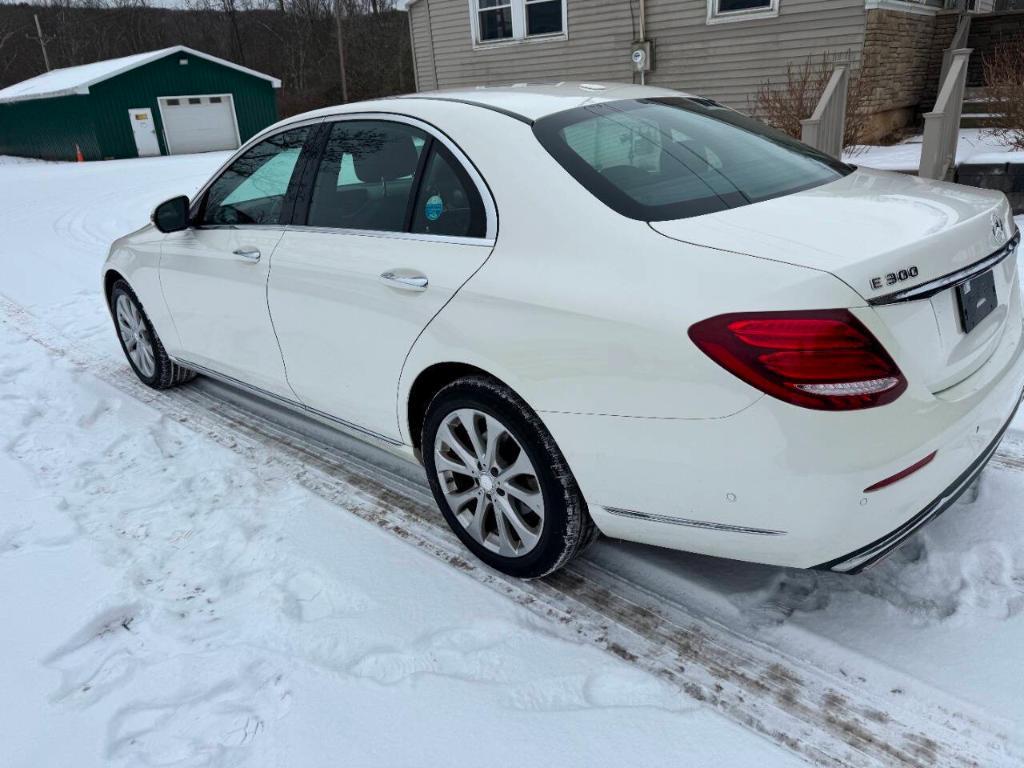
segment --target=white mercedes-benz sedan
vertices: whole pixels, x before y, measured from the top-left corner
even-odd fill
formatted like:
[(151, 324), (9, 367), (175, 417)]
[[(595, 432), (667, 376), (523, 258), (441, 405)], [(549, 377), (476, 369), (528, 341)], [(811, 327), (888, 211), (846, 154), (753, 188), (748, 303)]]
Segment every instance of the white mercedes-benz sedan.
[(991, 458), (1021, 399), (1024, 371), (1016, 227), (1004, 194), (845, 165), (712, 101), (669, 90), (620, 85), (562, 83), (420, 94), (326, 109), (282, 121), (245, 144), (194, 197), (167, 200), (147, 226), (114, 242), (104, 269), (104, 291), (126, 356), (139, 379), (157, 389), (179, 384), (198, 373), (224, 380), (422, 462), (440, 510), (465, 546), (488, 565), (514, 576), (537, 577), (560, 567), (602, 532), (610, 537), (741, 560), (854, 573), (876, 562), (952, 504)]

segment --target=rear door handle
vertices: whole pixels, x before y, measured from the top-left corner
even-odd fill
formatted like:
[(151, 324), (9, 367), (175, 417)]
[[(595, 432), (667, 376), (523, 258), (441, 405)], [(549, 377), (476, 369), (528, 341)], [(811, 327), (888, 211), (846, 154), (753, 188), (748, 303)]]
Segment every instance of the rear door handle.
[(416, 292), (421, 292), (426, 290), (429, 284), (429, 280), (425, 275), (412, 273), (406, 274), (395, 271), (388, 271), (380, 274), (380, 279), (390, 286), (404, 290)]
[(233, 251), (234, 254), (248, 261), (257, 262), (260, 260), (261, 254), (260, 249), (248, 247), (243, 247)]

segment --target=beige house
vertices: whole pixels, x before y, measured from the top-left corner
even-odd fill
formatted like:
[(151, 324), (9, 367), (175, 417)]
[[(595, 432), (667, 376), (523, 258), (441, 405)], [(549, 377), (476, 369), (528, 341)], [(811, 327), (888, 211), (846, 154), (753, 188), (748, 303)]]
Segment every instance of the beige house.
[[(977, 47), (969, 85), (980, 85), (982, 55), (1001, 35), (1024, 33), (1024, 0), (412, 0), (408, 5), (418, 90), (525, 81), (582, 80), (635, 81), (692, 91), (742, 110), (750, 110), (762, 82), (783, 83), (789, 66), (828, 52), (860, 68), (865, 78), (871, 138), (881, 136), (907, 123), (934, 104), (944, 51), (952, 42), (961, 13), (972, 13), (971, 45)], [(649, 71), (640, 73), (631, 56), (640, 41), (650, 41)]]

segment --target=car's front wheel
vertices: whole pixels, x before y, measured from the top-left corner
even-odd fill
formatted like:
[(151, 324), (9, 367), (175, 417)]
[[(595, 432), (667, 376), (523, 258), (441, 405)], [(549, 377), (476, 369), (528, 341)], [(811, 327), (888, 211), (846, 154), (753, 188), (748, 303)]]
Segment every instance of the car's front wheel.
[(595, 538), (595, 529), (577, 484), (554, 440), (535, 413), (510, 388), (485, 377), (469, 377), (452, 383), (441, 389), (428, 405), (422, 431), (422, 453), (433, 494), (449, 525), (464, 544), (484, 563), (509, 575), (525, 578), (541, 577), (561, 567), (579, 553)]
[(125, 280), (118, 280), (112, 286), (109, 298), (111, 312), (120, 343), (131, 367), (140, 380), (148, 386), (158, 389), (163, 389), (183, 383), (195, 377), (194, 372), (175, 363), (171, 360), (137, 297)]

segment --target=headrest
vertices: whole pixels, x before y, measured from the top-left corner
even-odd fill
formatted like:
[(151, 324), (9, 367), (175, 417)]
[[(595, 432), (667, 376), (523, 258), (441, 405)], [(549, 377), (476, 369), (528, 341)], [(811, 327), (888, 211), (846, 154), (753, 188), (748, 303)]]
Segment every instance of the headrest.
[(397, 133), (386, 137), (381, 151), (354, 154), (353, 159), (355, 173), (361, 182), (368, 183), (394, 180), (415, 174), (418, 163), (418, 155), (412, 137), (406, 134)]

